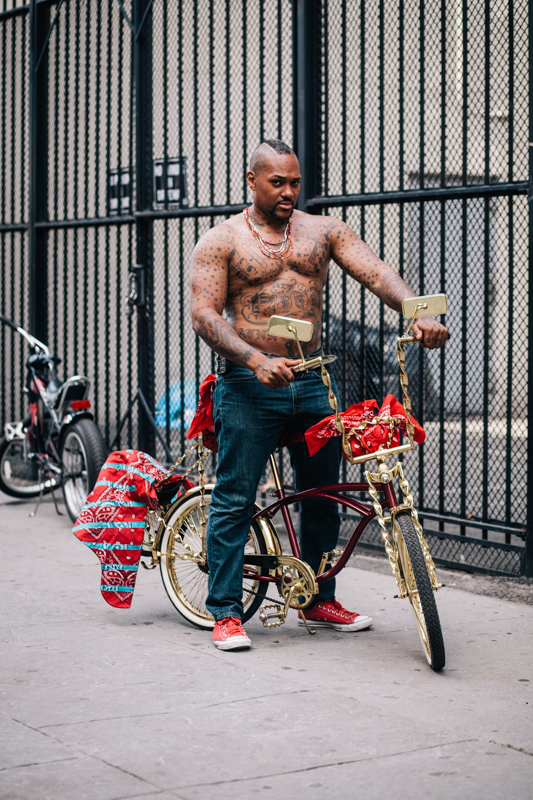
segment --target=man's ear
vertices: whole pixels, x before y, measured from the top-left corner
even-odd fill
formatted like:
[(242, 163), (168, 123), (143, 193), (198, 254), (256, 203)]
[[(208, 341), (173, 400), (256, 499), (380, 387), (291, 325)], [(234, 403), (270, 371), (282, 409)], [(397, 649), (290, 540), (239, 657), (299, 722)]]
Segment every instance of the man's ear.
[(256, 191), (256, 174), (254, 171), (250, 170), (247, 173), (247, 181), (251, 191)]

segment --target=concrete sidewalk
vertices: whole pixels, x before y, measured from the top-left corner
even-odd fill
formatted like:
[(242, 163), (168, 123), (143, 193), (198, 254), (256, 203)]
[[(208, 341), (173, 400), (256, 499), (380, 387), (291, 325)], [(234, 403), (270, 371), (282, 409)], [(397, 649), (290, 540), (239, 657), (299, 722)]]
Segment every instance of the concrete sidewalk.
[(447, 666), (441, 674), (432, 673), (423, 656), (408, 601), (396, 600), (393, 576), (356, 568), (340, 573), (338, 597), (349, 607), (374, 616), (373, 629), (346, 635), (320, 629), (314, 638), (297, 626), (294, 614), (282, 628), (265, 631), (256, 617), (247, 625), (254, 647), (248, 652), (221, 653), (212, 647), (210, 635), (184, 623), (167, 600), (158, 571), (141, 571), (131, 611), (114, 610), (101, 600), (97, 559), (71, 534), (69, 518), (56, 516), (51, 500), (44, 502), (36, 518), (27, 518), (31, 506), (0, 496), (0, 533), (2, 545), (0, 773), (1, 800), (156, 800), (214, 800), (303, 796), (307, 800), (357, 798), (364, 800), (469, 798), (524, 800), (533, 797), (533, 607), (447, 588), (437, 594), (447, 653)]

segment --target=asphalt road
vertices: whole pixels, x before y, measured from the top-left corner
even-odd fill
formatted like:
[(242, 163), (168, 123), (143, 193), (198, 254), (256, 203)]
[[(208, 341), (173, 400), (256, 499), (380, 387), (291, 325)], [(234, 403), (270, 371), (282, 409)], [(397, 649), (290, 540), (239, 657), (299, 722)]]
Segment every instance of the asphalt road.
[(0, 756), (0, 800), (176, 800), (213, 800), (304, 796), (307, 800), (356, 798), (378, 800), (407, 796), (411, 799), (530, 800), (533, 786), (533, 607), (515, 597), (512, 601), (465, 591), (443, 571), (440, 579), (449, 585), (436, 595), (447, 649), (447, 667), (437, 675), (429, 669), (422, 653), (408, 601), (393, 599), (397, 589), (385, 563), (361, 559), (339, 577), (338, 596), (349, 608), (373, 615), (374, 628), (350, 635), (321, 630), (313, 638), (297, 626), (294, 614), (283, 627), (266, 631), (256, 617), (247, 626), (254, 647), (249, 652), (217, 652), (208, 634), (193, 628), (181, 619), (166, 597), (158, 571), (140, 573), (132, 610), (115, 611), (99, 597), (99, 567), (94, 556), (71, 534), (68, 517), (57, 517), (50, 501), (44, 502), (36, 519), (26, 516), (31, 506), (0, 496), (0, 531), (2, 550)]

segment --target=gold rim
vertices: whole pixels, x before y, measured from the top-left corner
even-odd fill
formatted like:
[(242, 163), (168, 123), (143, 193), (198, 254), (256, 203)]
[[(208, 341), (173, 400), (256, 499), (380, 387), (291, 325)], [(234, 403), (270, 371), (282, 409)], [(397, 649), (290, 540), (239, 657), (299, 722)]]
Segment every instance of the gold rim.
[(395, 524), (396, 542), (401, 568), (408, 592), (409, 599), (414, 612), (418, 632), (428, 663), (431, 665), (432, 658), (427, 628), (415, 578), (406, 544), (398, 524)]
[[(168, 534), (164, 554), (169, 578), (177, 600), (190, 618), (204, 622), (213, 622), (213, 617), (207, 610), (205, 603), (208, 595), (208, 575), (195, 561), (179, 558), (190, 553), (185, 544), (195, 552), (201, 552), (200, 498), (198, 496), (193, 504), (174, 520), (170, 520), (170, 525), (173, 529), (172, 534)], [(243, 578), (243, 605), (245, 613), (255, 599), (260, 583), (256, 580)], [(258, 540), (252, 527), (245, 547), (245, 553), (257, 554), (261, 552)], [(206, 493), (205, 500), (207, 517), (211, 497)], [(248, 567), (248, 571), (257, 571), (252, 567)]]

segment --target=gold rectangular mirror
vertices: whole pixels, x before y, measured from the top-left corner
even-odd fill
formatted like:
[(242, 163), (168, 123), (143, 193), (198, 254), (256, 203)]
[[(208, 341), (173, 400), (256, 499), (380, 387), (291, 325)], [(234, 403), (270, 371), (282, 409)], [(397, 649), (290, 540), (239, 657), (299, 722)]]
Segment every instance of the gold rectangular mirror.
[[(301, 342), (309, 342), (313, 336), (314, 326), (312, 322), (274, 315), (270, 317), (268, 328), (268, 332), (272, 335), (290, 339), (297, 339)], [(295, 336), (294, 331), (288, 328), (292, 328), (296, 331), (297, 337)]]
[(402, 311), (404, 318), (409, 319), (418, 318), (428, 316), (445, 314), (448, 309), (448, 302), (446, 294), (437, 294), (410, 298), (402, 300)]

